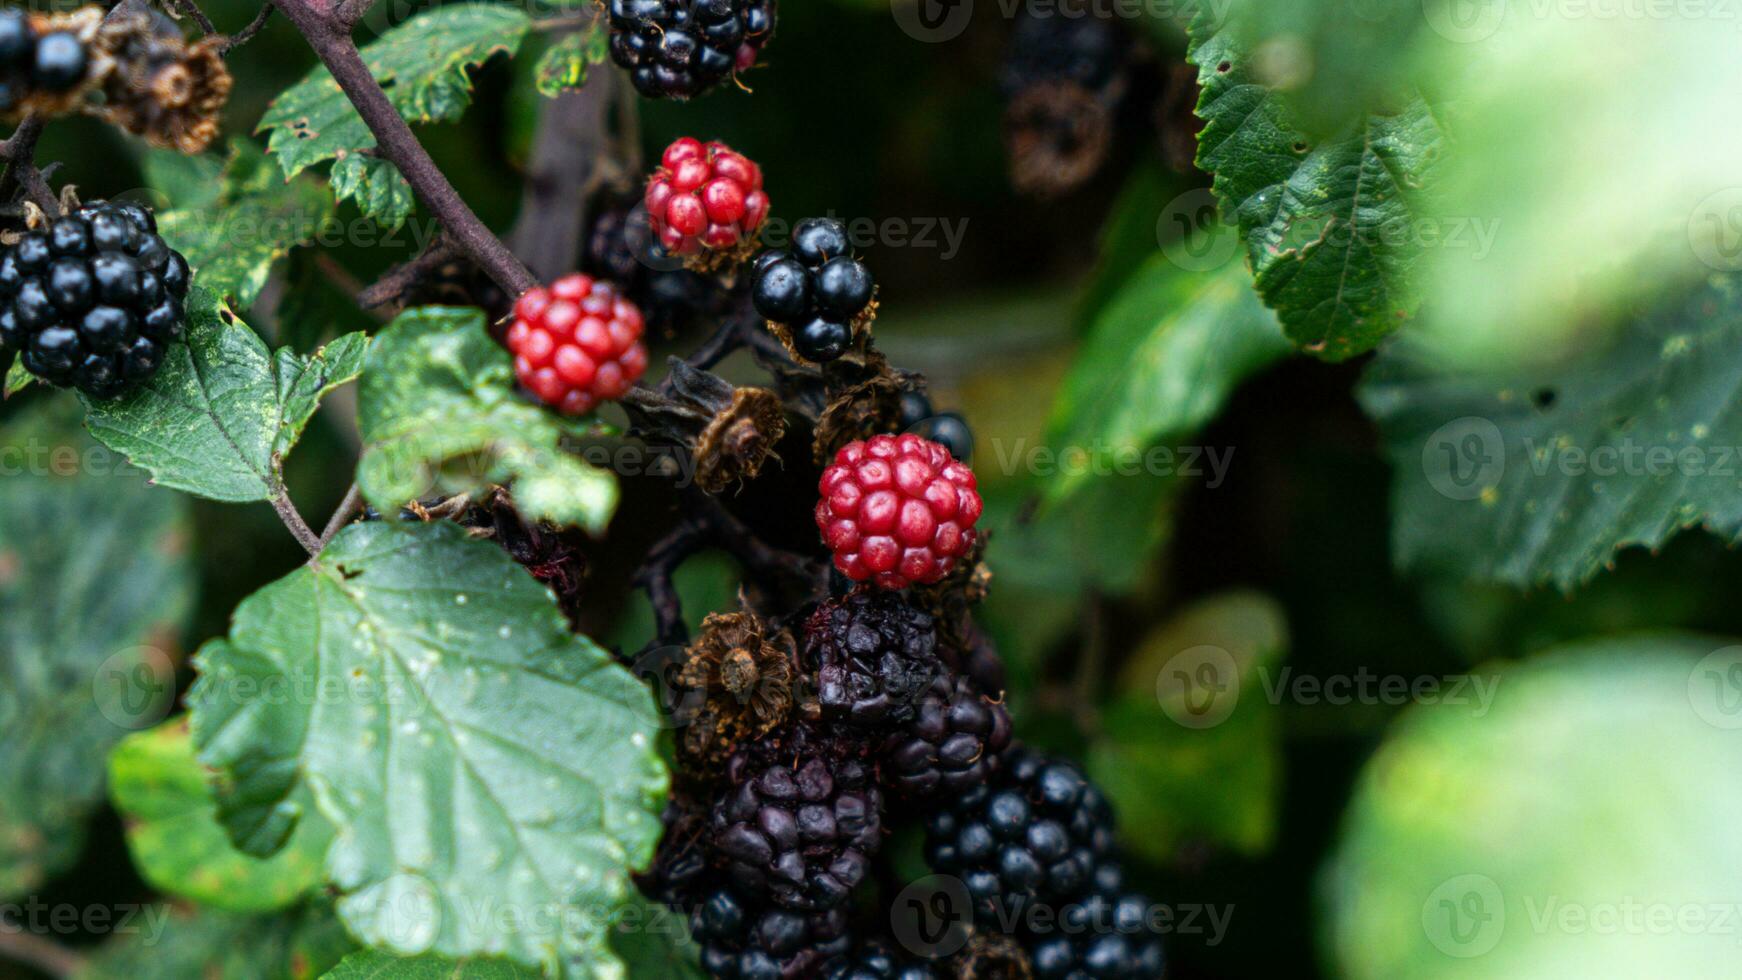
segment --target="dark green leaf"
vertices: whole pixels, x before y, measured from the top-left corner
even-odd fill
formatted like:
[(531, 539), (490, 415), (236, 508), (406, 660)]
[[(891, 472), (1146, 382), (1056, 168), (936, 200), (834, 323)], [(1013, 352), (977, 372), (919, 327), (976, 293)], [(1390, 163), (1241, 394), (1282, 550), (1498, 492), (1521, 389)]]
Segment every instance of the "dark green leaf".
[(416, 199), (409, 184), (394, 164), (387, 160), (351, 152), (342, 158), (332, 167), (331, 184), (336, 200), (354, 199), (363, 214), (390, 230), (400, 227), (415, 209)]
[(1330, 137), (1312, 141), (1295, 126), (1282, 97), (1261, 83), (1250, 51), (1212, 15), (1215, 5), (1208, 3), (1193, 24), (1189, 58), (1198, 66), (1201, 91), (1197, 112), (1205, 124), (1199, 135), (1198, 167), (1214, 174), (1213, 188), (1224, 217), (1239, 226), (1259, 293), (1277, 314), (1287, 335), (1305, 350), (1328, 360), (1341, 360), (1368, 351), (1414, 312), (1419, 298), (1409, 275), (1421, 252), (1411, 233), (1424, 208), (1423, 195), (1443, 146), (1440, 126), (1426, 102), (1414, 97), (1393, 112), (1366, 113)]
[[(515, 53), (531, 21), (523, 11), (507, 4), (467, 3), (435, 8), (391, 29), (362, 49), (363, 58), (402, 116), (411, 123), (458, 120), (470, 100), (469, 68), (482, 63), (498, 52)], [(258, 131), (270, 130), (269, 147), (288, 178), (312, 165), (376, 145), (371, 133), (325, 67), (316, 67), (305, 79), (276, 98), (258, 125)]]
[(1596, 575), (1625, 546), (1658, 547), (1680, 529), (1700, 525), (1733, 542), (1742, 537), (1742, 506), (1732, 452), (1742, 441), (1742, 421), (1731, 411), (1742, 360), (1742, 280), (1718, 276), (1689, 293), (1669, 295), (1630, 322), (1619, 337), (1559, 367), (1480, 374), (1449, 371), (1427, 343), (1401, 342), (1378, 358), (1359, 391), (1363, 404), (1381, 427), (1394, 465), (1394, 550), (1400, 566), (1523, 585), (1552, 583), (1566, 590)]
[(190, 155), (167, 149), (149, 147), (143, 154), (142, 168), (148, 188), (163, 196), (162, 206), (158, 210), (193, 210), (217, 207), (223, 188), (224, 159), (212, 154)]
[[(630, 895), (629, 871), (646, 866), (658, 837), (667, 775), (652, 746), (659, 722), (648, 690), (593, 642), (571, 633), (552, 596), (493, 542), (474, 539), (453, 523), (370, 522), (347, 527), (313, 564), (256, 593), (237, 609), (230, 637), (209, 643), (198, 656), (199, 679), (189, 697), (201, 760), (221, 772), (219, 801), (232, 830), (249, 834), (298, 782), (305, 782), (339, 833), (326, 863), (346, 925), (366, 944), (406, 955), (507, 956), (527, 965), (564, 963), (572, 976), (611, 975), (617, 962), (605, 946), (612, 914)], [(524, 928), (505, 932), (480, 907), (519, 915)], [(287, 698), (265, 696), (283, 688), (304, 694)]]
[(1341, 844), (1321, 878), (1331, 972), (1357, 980), (1472, 977), (1716, 977), (1735, 970), (1733, 930), (1713, 925), (1733, 915), (1734, 873), (1742, 853), (1732, 817), (1742, 800), (1734, 774), (1742, 768), (1735, 681), (1742, 654), (1734, 639), (1673, 635), (1638, 635), (1584, 643), (1513, 666), (1488, 678), (1487, 696), (1468, 688), (1458, 700), (1411, 708), (1363, 771), (1343, 828)]
[(195, 283), (233, 300), (243, 310), (252, 304), (265, 284), (273, 265), (293, 248), (310, 242), (333, 213), (332, 193), (323, 185), (311, 179), (281, 181), (261, 152), (252, 143), (241, 140), (233, 142), (231, 156), (224, 170), (215, 203), (199, 203), (158, 215), (159, 232), (168, 244), (182, 252), (195, 272)]
[(189, 534), (186, 498), (148, 489), (144, 477), (79, 431), (70, 400), (44, 401), (0, 431), (0, 458), (18, 470), (0, 478), (0, 898), (28, 893), (78, 855), (83, 842), (83, 817), (101, 798), (105, 758), (122, 735), (159, 722), (171, 708), (179, 636), (194, 595), (194, 576), (186, 555)]
[(89, 428), (103, 443), (152, 473), (155, 482), (214, 500), (238, 502), (270, 500), (280, 492), (279, 462), (291, 451), (324, 394), (358, 377), (369, 341), (363, 334), (347, 334), (307, 358), (285, 348), (271, 354), (261, 339), (208, 292), (196, 288), (189, 299), (187, 343), (175, 345), (161, 370), (140, 389), (114, 400), (87, 399)]
[(608, 33), (602, 18), (594, 21), (589, 29), (565, 35), (548, 49), (540, 59), (535, 70), (535, 83), (538, 91), (544, 96), (553, 97), (566, 90), (577, 89), (585, 84), (589, 67), (604, 63), (608, 55)]
[[(116, 748), (109, 761), (110, 798), (126, 823), (128, 845), (142, 876), (158, 889), (219, 909), (238, 912), (270, 911), (292, 905), (322, 883), (322, 862), (332, 838), (332, 827), (315, 814), (302, 819), (288, 845), (267, 861), (238, 852), (219, 823), (208, 772), (198, 763), (184, 719), (127, 736)], [(306, 813), (310, 804), (306, 790), (299, 788), (297, 804)]]
[(404, 312), (379, 334), (369, 357), (359, 395), (359, 424), (365, 446), (358, 468), (358, 483), (366, 499), (383, 513), (393, 513), (439, 486), (454, 490), (474, 489), (493, 483), (511, 483), (521, 512), (563, 525), (578, 525), (598, 534), (608, 524), (619, 493), (613, 476), (561, 450), (565, 427), (555, 415), (533, 404), (515, 390), (510, 356), (485, 330), (483, 313), (473, 308), (424, 307)]

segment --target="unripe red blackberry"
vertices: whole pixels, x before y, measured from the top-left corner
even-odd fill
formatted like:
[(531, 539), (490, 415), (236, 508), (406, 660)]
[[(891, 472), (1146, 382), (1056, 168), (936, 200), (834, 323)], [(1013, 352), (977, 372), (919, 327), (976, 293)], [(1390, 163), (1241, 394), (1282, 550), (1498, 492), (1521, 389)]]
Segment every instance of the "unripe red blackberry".
[(26, 370), (54, 386), (74, 387), (95, 398), (111, 398), (146, 380), (160, 368), (171, 344), (184, 333), (184, 302), (192, 276), (186, 260), (157, 236), (155, 219), (147, 208), (131, 203), (94, 202), (27, 234), (0, 252), (0, 348), (17, 351)]
[(611, 32), (610, 51), (613, 61), (629, 72), (632, 85), (645, 97), (683, 100), (709, 90), (730, 75), (752, 67), (761, 48), (774, 33), (776, 0), (610, 0), (607, 9)]
[(645, 211), (635, 206), (641, 203), (640, 192), (627, 201), (610, 195), (598, 202), (599, 209), (588, 234), (580, 270), (611, 281), (643, 312), (649, 333), (670, 338), (724, 311), (728, 293), (715, 278), (681, 268), (671, 269), (661, 255)]
[(607, 283), (576, 273), (525, 293), (515, 303), (515, 318), (505, 337), (520, 383), (542, 401), (566, 415), (580, 415), (595, 409), (600, 402), (619, 398), (643, 376), (647, 365), (647, 351), (642, 343), (643, 319), (639, 310)]
[(841, 572), (854, 581), (871, 581), (883, 589), (901, 589), (910, 585), (935, 583), (949, 574), (974, 545), (973, 527), (983, 510), (971, 469), (952, 458), (947, 448), (913, 434), (883, 435), (845, 445), (821, 477), (815, 521)]
[(748, 895), (764, 896), (782, 907), (803, 911), (839, 907), (869, 871), (870, 860), (880, 846), (882, 800), (870, 766), (862, 760), (863, 746), (858, 741), (830, 736), (802, 726), (741, 748), (726, 765), (726, 788), (710, 814), (714, 847), (725, 858), (733, 884)]
[(665, 252), (675, 256), (691, 256), (706, 252), (734, 256), (753, 245), (756, 234), (768, 215), (769, 203), (759, 166), (717, 140), (706, 144), (686, 136), (673, 142), (663, 153), (660, 166), (649, 179), (643, 199), (651, 226)]
[(801, 700), (801, 709), (811, 720), (885, 732), (914, 717), (921, 697), (947, 668), (939, 659), (933, 617), (892, 593), (858, 592), (822, 602), (806, 621), (801, 662), (812, 689)]
[(879, 776), (882, 783), (904, 798), (923, 800), (945, 795), (959, 796), (987, 783), (1011, 737), (1011, 722), (1004, 704), (984, 695), (969, 677), (939, 674), (917, 703), (914, 716), (885, 741), (879, 764)]

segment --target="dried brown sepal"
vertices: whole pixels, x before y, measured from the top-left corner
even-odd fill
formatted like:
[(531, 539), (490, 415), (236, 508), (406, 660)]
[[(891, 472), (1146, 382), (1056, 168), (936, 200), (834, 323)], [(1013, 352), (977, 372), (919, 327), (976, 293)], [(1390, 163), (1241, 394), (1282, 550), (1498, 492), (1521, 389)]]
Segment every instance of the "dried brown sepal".
[(687, 766), (707, 772), (716, 771), (739, 745), (770, 733), (785, 723), (792, 711), (797, 651), (792, 635), (785, 631), (773, 632), (751, 612), (709, 614), (702, 624), (700, 638), (690, 647), (675, 682), (683, 695), (678, 751)]
[(986, 930), (976, 929), (968, 943), (951, 961), (951, 974), (959, 980), (1032, 980), (1033, 974), (1032, 965), (1019, 943), (1011, 936)]
[(726, 273), (751, 260), (761, 247), (756, 237), (752, 235), (729, 248), (703, 248), (682, 257), (682, 264), (688, 270), (706, 276)]
[(826, 366), (823, 374), (831, 396), (817, 417), (813, 447), (815, 462), (825, 465), (846, 444), (878, 434), (898, 431), (900, 424), (903, 377), (889, 367), (886, 357), (874, 350), (869, 350), (860, 356), (850, 355)]
[(786, 432), (786, 416), (781, 400), (774, 392), (759, 388), (738, 388), (715, 375), (674, 357), (670, 362), (670, 374), (660, 389), (634, 388), (619, 402), (630, 418), (632, 433), (650, 442), (677, 446), (689, 453), (695, 462), (695, 481), (705, 492), (718, 493), (740, 481), (755, 477), (769, 458), (775, 457), (774, 448)]
[(94, 48), (112, 63), (102, 82), (106, 102), (100, 113), (117, 125), (155, 145), (191, 154), (203, 151), (218, 134), (220, 115), (234, 83), (221, 56), (222, 37), (208, 37), (189, 44), (174, 28), (141, 11), (114, 17), (99, 30)]
[[(862, 311), (856, 315), (849, 325), (852, 332), (852, 350), (863, 356), (868, 349), (873, 325), (880, 305), (874, 290), (873, 297)], [(816, 363), (805, 359), (795, 347), (791, 331), (788, 326), (777, 321), (765, 320), (765, 327), (780, 343), (790, 357), (799, 364), (812, 365)]]
[(1107, 158), (1112, 141), (1114, 92), (1096, 92), (1070, 81), (1041, 81), (1028, 86), (1013, 97), (1005, 110), (1004, 127), (1013, 187), (1021, 193), (1044, 197), (1060, 195), (1080, 187), (1098, 171)]

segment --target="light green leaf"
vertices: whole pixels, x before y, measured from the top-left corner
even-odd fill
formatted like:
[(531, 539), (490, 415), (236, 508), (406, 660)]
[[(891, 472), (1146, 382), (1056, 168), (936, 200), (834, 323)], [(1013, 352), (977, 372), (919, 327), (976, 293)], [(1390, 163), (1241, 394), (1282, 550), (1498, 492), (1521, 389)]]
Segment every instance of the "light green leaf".
[(271, 354), (259, 337), (207, 291), (196, 288), (188, 300), (188, 343), (174, 346), (160, 371), (142, 387), (115, 400), (87, 400), (89, 427), (99, 440), (151, 473), (157, 483), (215, 500), (237, 502), (270, 500), (280, 491), (279, 464), (295, 444), (326, 393), (358, 377), (369, 344), (366, 335), (349, 333), (307, 358), (285, 348)]
[(413, 958), (399, 958), (378, 950), (363, 950), (346, 957), (338, 966), (323, 975), (323, 980), (541, 980), (544, 975), (540, 970), (524, 967), (502, 959), (477, 959), (457, 961), (443, 957), (426, 955)]
[[(1152, 446), (1185, 436), (1211, 421), (1239, 382), (1290, 352), (1273, 316), (1254, 297), (1242, 270), (1232, 266), (1210, 274), (1184, 271), (1157, 254), (1139, 269), (1106, 307), (1075, 360), (1054, 405), (1048, 440), (1060, 451), (1076, 450), (1138, 461)], [(1050, 488), (1054, 500), (1069, 494), (1097, 476), (1087, 468), (1061, 473)]]
[(326, 903), (315, 902), (277, 914), (249, 916), (215, 911), (180, 908), (161, 902), (149, 903), (92, 956), (84, 968), (73, 974), (73, 980), (189, 980), (195, 978), (225, 980), (314, 980), (355, 947)]
[(330, 183), (337, 200), (354, 199), (363, 214), (389, 229), (398, 229), (415, 209), (416, 201), (411, 187), (395, 165), (388, 160), (353, 153), (344, 156), (332, 168)]
[[(498, 546), (449, 523), (368, 522), (345, 529), (315, 562), (255, 594), (237, 609), (229, 639), (210, 642), (196, 658), (200, 677), (189, 696), (202, 761), (220, 771), (219, 805), (232, 830), (247, 833), (301, 781), (338, 832), (326, 864), (345, 923), (365, 944), (404, 955), (505, 956), (527, 965), (563, 966), (574, 977), (621, 977), (621, 966), (606, 947), (611, 915), (632, 894), (628, 873), (647, 865), (658, 837), (667, 774), (652, 745), (660, 723), (648, 690), (597, 645), (571, 633), (552, 596)], [(481, 908), (512, 911), (523, 927), (504, 931)], [(285, 685), (308, 695), (289, 699), (262, 696)]]
[(332, 193), (323, 185), (311, 179), (281, 181), (258, 148), (244, 139), (232, 142), (231, 154), (223, 173), (216, 202), (196, 204), (157, 215), (159, 232), (168, 244), (182, 253), (194, 271), (194, 283), (224, 295), (244, 310), (253, 303), (266, 282), (273, 265), (296, 246), (309, 243), (333, 213)]
[(1266, 684), (1288, 641), (1283, 611), (1273, 600), (1255, 593), (1229, 593), (1203, 601), (1144, 639), (1122, 673), (1117, 695), (1104, 711), (1099, 732), (1089, 748), (1085, 764), (1115, 806), (1126, 849), (1159, 865), (1172, 863), (1181, 844), (1204, 839), (1249, 855), (1264, 852), (1274, 839), (1281, 784), (1281, 737), (1277, 707), (1266, 696)]
[[(164, 205), (160, 210), (195, 210), (216, 207), (224, 188), (225, 160), (211, 153), (191, 155), (163, 148), (148, 147), (144, 151), (141, 165), (147, 186), (162, 196)], [(233, 146), (232, 153), (244, 152)]]
[(26, 388), (37, 379), (24, 368), (22, 361), (16, 360), (9, 365), (4, 377), (4, 387), (0, 391), (0, 397), (9, 398)]
[(585, 84), (589, 67), (604, 63), (608, 55), (608, 32), (602, 19), (595, 21), (589, 29), (565, 35), (548, 49), (540, 59), (535, 70), (535, 85), (540, 94), (551, 98), (566, 90), (577, 89)]
[(83, 818), (101, 798), (104, 762), (112, 746), (127, 732), (158, 723), (171, 709), (179, 635), (192, 605), (195, 577), (187, 556), (189, 528), (186, 498), (148, 490), (143, 476), (81, 433), (69, 400), (42, 401), (0, 430), (0, 453), (20, 469), (0, 479), (0, 899), (32, 892), (77, 856), (84, 842)]
[[(469, 68), (483, 63), (498, 51), (512, 55), (518, 48), (531, 21), (524, 11), (506, 4), (468, 3), (435, 8), (391, 29), (360, 51), (376, 81), (383, 84), (390, 100), (409, 123), (458, 120), (470, 100)], [(271, 131), (268, 145), (288, 178), (312, 165), (376, 145), (371, 133), (325, 67), (316, 67), (303, 81), (279, 95), (262, 118), (257, 131)]]
[(531, 403), (515, 390), (510, 355), (486, 333), (482, 311), (471, 308), (424, 307), (403, 312), (377, 336), (359, 393), (359, 425), (365, 446), (358, 468), (358, 483), (366, 499), (382, 513), (393, 513), (439, 486), (454, 492), (510, 482), (522, 513), (562, 525), (577, 525), (597, 534), (608, 524), (618, 498), (615, 477), (563, 451), (560, 444), (566, 429), (558, 417)]
[[(316, 815), (302, 819), (288, 845), (267, 861), (236, 851), (219, 822), (208, 773), (196, 759), (185, 719), (127, 736), (116, 748), (109, 761), (110, 798), (125, 821), (128, 847), (142, 876), (157, 889), (222, 910), (240, 912), (270, 911), (292, 905), (322, 883), (322, 861), (332, 838), (332, 827)], [(297, 804), (306, 814), (307, 792), (299, 787)]]
[(1305, 350), (1327, 360), (1342, 360), (1369, 350), (1412, 315), (1420, 301), (1411, 275), (1421, 249), (1410, 233), (1421, 214), (1443, 140), (1440, 125), (1427, 103), (1413, 96), (1388, 113), (1368, 112), (1328, 138), (1312, 141), (1296, 127), (1282, 97), (1263, 84), (1252, 53), (1213, 16), (1214, 4), (1206, 5), (1193, 24), (1189, 59), (1199, 67), (1200, 96), (1196, 113), (1205, 121), (1199, 136), (1198, 167), (1214, 175), (1213, 188), (1225, 219), (1238, 225), (1259, 293), (1278, 316), (1287, 335)]
[(1408, 337), (1377, 359), (1358, 393), (1366, 410), (1379, 423), (1394, 465), (1394, 551), (1399, 566), (1522, 585), (1552, 583), (1566, 590), (1589, 579), (1626, 546), (1658, 547), (1680, 529), (1700, 525), (1732, 542), (1742, 538), (1742, 505), (1732, 453), (1742, 442), (1742, 422), (1732, 410), (1742, 359), (1742, 279), (1719, 277), (1686, 294), (1671, 294), (1627, 325), (1621, 336), (1557, 367), (1472, 373), (1450, 368), (1433, 343)]
[(1487, 692), (1411, 709), (1363, 771), (1344, 824), (1341, 844), (1321, 879), (1330, 972), (1356, 980), (1461, 978), (1726, 977), (1737, 975), (1735, 932), (1724, 925), (1734, 914), (1742, 846), (1732, 818), (1742, 803), (1737, 676), (1742, 653), (1735, 640), (1689, 636), (1637, 635), (1576, 645), (1503, 670)]

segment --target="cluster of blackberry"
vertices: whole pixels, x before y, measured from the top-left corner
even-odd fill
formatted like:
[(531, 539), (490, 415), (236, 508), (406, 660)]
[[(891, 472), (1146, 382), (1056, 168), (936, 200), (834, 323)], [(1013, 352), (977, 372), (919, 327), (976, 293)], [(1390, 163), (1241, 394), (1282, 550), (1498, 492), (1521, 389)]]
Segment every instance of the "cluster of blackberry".
[(801, 221), (794, 227), (791, 250), (768, 250), (756, 258), (752, 298), (759, 314), (785, 331), (795, 352), (807, 360), (818, 363), (834, 360), (846, 352), (854, 337), (854, 328), (867, 317), (874, 290), (874, 280), (864, 264), (853, 257), (844, 225), (833, 219), (813, 218)]
[(637, 92), (648, 98), (688, 99), (709, 90), (733, 74), (753, 67), (760, 50), (774, 32), (776, 0), (610, 0), (607, 9), (611, 31), (610, 51), (613, 61), (627, 71)]

